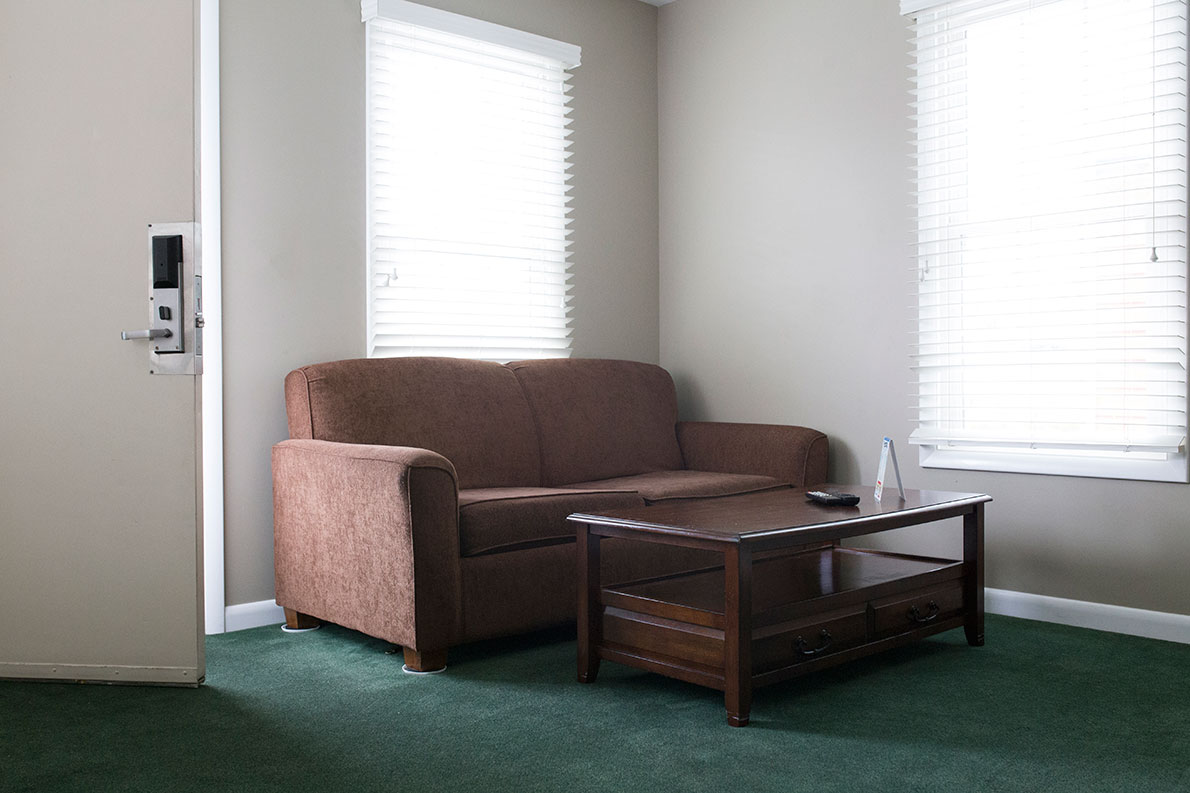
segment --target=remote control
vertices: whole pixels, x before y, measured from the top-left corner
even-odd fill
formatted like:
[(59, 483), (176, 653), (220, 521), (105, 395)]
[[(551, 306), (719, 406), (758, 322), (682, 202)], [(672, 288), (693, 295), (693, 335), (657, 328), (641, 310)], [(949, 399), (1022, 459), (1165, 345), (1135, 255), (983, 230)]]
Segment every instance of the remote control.
[(852, 494), (837, 492), (809, 491), (806, 496), (815, 502), (830, 506), (852, 506), (857, 505), (860, 501), (860, 496)]

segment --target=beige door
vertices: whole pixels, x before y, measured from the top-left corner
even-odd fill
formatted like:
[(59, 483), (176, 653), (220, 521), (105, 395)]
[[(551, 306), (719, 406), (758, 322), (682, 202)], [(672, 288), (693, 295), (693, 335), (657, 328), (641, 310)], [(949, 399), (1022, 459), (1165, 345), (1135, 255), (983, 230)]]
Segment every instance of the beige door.
[(199, 376), (150, 374), (149, 341), (121, 341), (121, 330), (148, 328), (148, 223), (196, 221), (195, 0), (0, 0), (0, 677), (87, 679), (197, 684), (203, 676), (197, 440)]

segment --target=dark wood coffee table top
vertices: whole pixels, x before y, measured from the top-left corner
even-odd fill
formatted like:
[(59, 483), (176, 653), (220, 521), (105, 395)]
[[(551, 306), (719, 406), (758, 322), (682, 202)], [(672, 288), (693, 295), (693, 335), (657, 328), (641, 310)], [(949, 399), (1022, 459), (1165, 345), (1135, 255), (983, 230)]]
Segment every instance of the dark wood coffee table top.
[[(656, 503), (650, 506), (609, 510), (595, 514), (575, 513), (570, 519), (588, 524), (598, 534), (619, 535), (617, 528), (627, 529), (635, 536), (653, 534), (730, 543), (766, 544), (766, 540), (780, 540), (785, 545), (795, 534), (798, 542), (812, 542), (822, 539), (840, 539), (960, 515), (971, 510), (971, 505), (992, 500), (989, 495), (906, 489), (903, 502), (897, 490), (885, 488), (881, 502), (874, 500), (874, 487), (857, 485), (821, 485), (813, 488), (782, 489), (741, 495), (702, 499), (685, 499)], [(825, 506), (809, 500), (805, 494), (810, 490), (836, 490), (860, 495), (861, 503), (852, 507)]]

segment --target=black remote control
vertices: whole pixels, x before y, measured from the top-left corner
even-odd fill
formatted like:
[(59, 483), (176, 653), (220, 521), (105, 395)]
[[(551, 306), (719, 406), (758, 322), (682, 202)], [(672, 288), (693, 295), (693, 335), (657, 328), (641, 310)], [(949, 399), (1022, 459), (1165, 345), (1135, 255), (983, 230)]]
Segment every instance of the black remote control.
[(854, 494), (837, 492), (813, 491), (809, 491), (806, 496), (815, 502), (830, 506), (856, 506), (860, 501), (860, 497)]

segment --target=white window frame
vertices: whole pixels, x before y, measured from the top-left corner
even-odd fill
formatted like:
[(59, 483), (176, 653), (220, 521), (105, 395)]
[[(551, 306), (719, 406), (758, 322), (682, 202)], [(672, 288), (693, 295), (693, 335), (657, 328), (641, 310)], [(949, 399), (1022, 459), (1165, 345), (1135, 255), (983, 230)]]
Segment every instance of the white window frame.
[[(923, 423), (910, 437), (910, 442), (919, 446), (919, 464), (924, 467), (1176, 482), (1188, 482), (1189, 476), (1183, 412), (1182, 438), (1175, 443), (1172, 439), (1147, 443), (1141, 449), (1112, 444), (1097, 447), (1092, 443), (1075, 442), (1067, 444), (1051, 442), (1033, 445), (1026, 439), (985, 441), (947, 437), (945, 431), (932, 430)], [(959, 5), (948, 0), (902, 0), (902, 14), (913, 16), (949, 5)], [(1180, 247), (1182, 259), (1181, 277), (1185, 277), (1185, 196), (1183, 187)], [(1187, 363), (1183, 348), (1181, 383), (1183, 411), (1186, 399)], [(966, 1), (964, 11), (976, 7), (991, 7), (993, 2)], [(913, 271), (918, 272), (921, 263), (915, 259)], [(1185, 113), (1183, 100), (1182, 123), (1184, 129)]]

